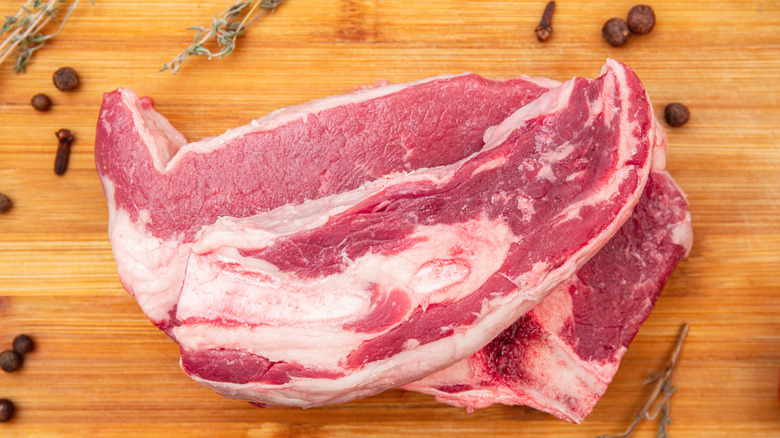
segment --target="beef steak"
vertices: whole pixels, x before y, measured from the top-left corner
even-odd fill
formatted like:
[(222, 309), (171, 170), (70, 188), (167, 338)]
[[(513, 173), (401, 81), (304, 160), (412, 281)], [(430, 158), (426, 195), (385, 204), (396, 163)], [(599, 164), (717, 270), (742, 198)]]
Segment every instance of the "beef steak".
[(566, 280), (540, 304), (527, 313), (476, 354), (450, 367), (403, 388), (434, 395), (438, 401), (472, 409), (485, 407), (495, 403), (530, 406), (550, 413), (562, 419), (579, 423), (591, 411), (610, 383), (629, 344), (650, 312), (673, 268), (690, 250), (692, 242), (691, 217), (683, 194), (664, 170), (652, 172), (644, 193), (632, 215), (615, 236), (573, 276)]
[[(414, 142), (402, 147), (403, 160), (374, 170), (370, 127), (359, 117), (326, 118), (331, 112), (354, 111), (354, 95), (282, 111), (211, 140), (185, 145), (182, 137), (143, 100), (135, 101), (125, 92), (106, 96), (98, 127), (96, 161), (109, 201), (111, 239), (122, 280), (148, 315), (180, 344), (184, 372), (224, 395), (266, 403), (305, 406), (347, 401), (418, 379), (473, 354), (540, 301), (559, 283), (570, 276), (618, 230), (639, 198), (648, 175), (655, 132), (652, 108), (640, 82), (628, 67), (610, 60), (598, 80), (574, 79), (542, 95), (487, 132), (483, 149), (460, 148), (463, 158), (436, 168), (428, 157), (415, 171), (404, 163), (414, 156)], [(358, 148), (355, 157), (368, 156), (365, 162), (341, 171), (340, 153), (351, 148), (323, 145), (327, 165), (307, 167), (313, 153), (307, 142), (331, 131), (326, 127), (307, 137), (310, 126), (358, 126), (341, 143)], [(294, 151), (278, 151), (287, 161), (274, 154), (276, 141), (293, 138)], [(241, 164), (253, 158), (275, 173), (251, 172)], [(360, 93), (378, 93), (379, 100), (393, 94), (382, 87)], [(377, 104), (384, 120), (393, 113), (385, 102)], [(278, 167), (298, 169), (293, 176), (277, 176)], [(429, 146), (445, 152), (450, 144), (435, 139)], [(381, 137), (397, 138), (403, 131), (387, 131)], [(399, 85), (398, 94), (414, 87)], [(443, 128), (436, 126), (427, 139)]]
[(132, 91), (122, 89), (105, 94), (96, 131), (95, 160), (109, 204), (109, 232), (121, 282), (152, 322), (170, 335), (175, 322), (175, 307), (184, 278), (186, 262), (196, 233), (204, 226), (213, 224), (219, 216), (246, 217), (282, 206), (350, 190), (387, 174), (451, 164), (483, 148), (484, 131), (559, 83), (546, 79), (523, 77), (506, 81), (493, 81), (471, 74), (431, 78), (407, 84), (395, 84), (317, 100), (280, 110), (214, 138), (189, 143), (164, 117), (155, 111), (150, 98), (139, 99)]

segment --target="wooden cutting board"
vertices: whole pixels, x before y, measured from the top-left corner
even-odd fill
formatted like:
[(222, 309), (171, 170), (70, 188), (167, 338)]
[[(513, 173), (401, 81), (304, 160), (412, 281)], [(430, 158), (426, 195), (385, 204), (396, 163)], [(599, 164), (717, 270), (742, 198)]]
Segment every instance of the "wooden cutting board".
[[(94, 6), (82, 0), (62, 33), (34, 55), (26, 74), (14, 75), (9, 61), (0, 66), (0, 190), (13, 200), (13, 210), (0, 215), (0, 349), (5, 349), (18, 332), (33, 335), (38, 347), (18, 373), (0, 373), (0, 396), (14, 400), (18, 411), (13, 421), (0, 425), (0, 437), (99, 436), (274, 437), (463, 436), (591, 437), (624, 430), (649, 394), (641, 380), (666, 364), (682, 322), (692, 324), (675, 376), (670, 429), (674, 437), (780, 437), (778, 382), (780, 363), (780, 5), (777, 1), (711, 2), (656, 1), (652, 4), (659, 19), (655, 31), (612, 49), (601, 39), (601, 26), (611, 16), (626, 16), (631, 1), (559, 2), (553, 21), (554, 35), (543, 44), (533, 34), (545, 4), (541, 1), (407, 1), (291, 0), (250, 28), (235, 53), (220, 61), (192, 60), (176, 75), (156, 71), (191, 41), (190, 25), (205, 25), (231, 2), (95, 0)], [(689, 197), (694, 223), (695, 243), (690, 257), (678, 266), (656, 307), (629, 350), (612, 385), (583, 425), (571, 425), (529, 408), (498, 406), (469, 413), (437, 403), (429, 396), (394, 390), (352, 403), (307, 410), (255, 408), (244, 402), (224, 399), (190, 380), (178, 369), (178, 348), (148, 322), (119, 284), (107, 234), (107, 208), (93, 162), (94, 128), (102, 93), (123, 86), (154, 98), (157, 108), (190, 139), (217, 134), (280, 107), (342, 92), (380, 80), (403, 82), (440, 74), (471, 71), (496, 79), (528, 74), (564, 80), (576, 75), (595, 77), (608, 56), (630, 64), (644, 81), (660, 117), (667, 102), (685, 102), (693, 113), (688, 125), (669, 129), (668, 168)], [(66, 175), (53, 174), (56, 129), (71, 128), (77, 136)], [(67, 94), (52, 87), (51, 72), (67, 64), (78, 70), (83, 84)], [(49, 93), (55, 105), (47, 114), (34, 111), (28, 101), (37, 92)], [(23, 0), (3, 0), (0, 5), (2, 15), (14, 14)], [(644, 422), (636, 437), (655, 437), (656, 422)]]

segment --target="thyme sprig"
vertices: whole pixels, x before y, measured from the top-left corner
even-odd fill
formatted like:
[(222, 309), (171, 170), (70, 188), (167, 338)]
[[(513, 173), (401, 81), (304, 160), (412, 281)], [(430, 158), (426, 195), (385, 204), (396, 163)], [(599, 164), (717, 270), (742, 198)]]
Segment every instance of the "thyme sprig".
[(42, 47), (46, 41), (50, 40), (61, 32), (68, 18), (80, 0), (75, 0), (67, 9), (58, 29), (50, 34), (43, 34), (42, 31), (50, 21), (57, 22), (57, 17), (63, 4), (67, 4), (67, 0), (26, 0), (18, 12), (13, 16), (6, 16), (0, 31), (0, 35), (7, 35), (0, 45), (0, 64), (12, 53), (16, 53), (16, 62), (13, 69), (17, 73), (25, 72), (27, 64), (33, 53)]
[[(196, 31), (191, 45), (181, 52), (170, 62), (163, 65), (159, 72), (170, 69), (175, 74), (179, 71), (184, 61), (188, 60), (190, 56), (204, 55), (210, 60), (214, 58), (220, 59), (232, 53), (236, 46), (236, 39), (243, 34), (248, 27), (268, 12), (273, 12), (285, 0), (239, 0), (213, 18), (211, 27), (195, 26), (186, 29)], [(212, 49), (203, 46), (213, 40)], [(250, 19), (259, 7), (260, 12)]]
[[(670, 399), (676, 390), (671, 384), (672, 375), (683, 345), (689, 330), (689, 324), (685, 323), (682, 327), (676, 346), (671, 359), (669, 365), (659, 372), (651, 374), (645, 381), (644, 384), (657, 382), (649, 398), (636, 415), (632, 423), (625, 432), (618, 434), (601, 435), (597, 438), (628, 438), (643, 419), (652, 420), (659, 417), (659, 425), (657, 431), (657, 438), (668, 438), (668, 426), (672, 421), (670, 415)], [(663, 392), (663, 397), (654, 414), (650, 415), (649, 412), (655, 402)]]
[(651, 421), (660, 416), (658, 423), (658, 427), (656, 435), (657, 438), (669, 438), (668, 431), (668, 425), (672, 423), (670, 415), (670, 399), (672, 394), (678, 389), (672, 386), (669, 380), (664, 380), (662, 387), (663, 396), (662, 401), (658, 403), (658, 407), (655, 413), (651, 415), (648, 413), (644, 414), (646, 418)]

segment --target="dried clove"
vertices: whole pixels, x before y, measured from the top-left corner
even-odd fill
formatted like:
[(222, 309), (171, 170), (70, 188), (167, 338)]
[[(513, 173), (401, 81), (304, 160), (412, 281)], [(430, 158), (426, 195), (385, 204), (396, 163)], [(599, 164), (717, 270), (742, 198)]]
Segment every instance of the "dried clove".
[(51, 100), (46, 94), (40, 93), (33, 96), (31, 100), (31, 104), (33, 108), (39, 111), (47, 111), (51, 106)]
[(638, 35), (644, 35), (649, 33), (654, 28), (655, 22), (655, 15), (653, 9), (647, 5), (636, 5), (630, 9), (627, 19), (627, 23), (632, 33)]
[(57, 88), (62, 91), (69, 91), (75, 89), (79, 84), (79, 79), (78, 75), (74, 69), (70, 67), (62, 67), (56, 71), (53, 75), (53, 82), (56, 87)]
[(0, 422), (6, 422), (10, 420), (13, 416), (15, 409), (14, 404), (10, 400), (6, 399), (0, 399)]
[(539, 25), (535, 30), (538, 40), (544, 42), (550, 37), (553, 30), (551, 26), (551, 21), (552, 17), (555, 7), (555, 1), (551, 1), (547, 3), (544, 12)]
[(11, 200), (5, 194), (1, 193), (0, 194), (0, 213), (6, 212), (7, 211), (11, 208), (12, 204)]
[(602, 29), (602, 34), (605, 40), (611, 45), (615, 47), (619, 47), (624, 45), (627, 42), (630, 35), (630, 31), (627, 23), (622, 19), (614, 16), (605, 23)]
[(671, 103), (665, 107), (664, 113), (666, 122), (673, 127), (678, 127), (682, 126), (687, 123), (690, 117), (690, 113), (688, 108), (684, 105), (680, 103)]
[(59, 143), (55, 159), (54, 172), (58, 175), (63, 175), (67, 169), (71, 145), (74, 139), (74, 137), (71, 131), (67, 129), (60, 129), (56, 133)]
[(34, 344), (30, 336), (24, 334), (20, 334), (14, 338), (13, 343), (13, 350), (20, 354), (24, 355), (32, 351), (34, 347)]
[(0, 355), (0, 368), (7, 372), (13, 372), (20, 368), (22, 364), (23, 360), (22, 356), (17, 352), (13, 350), (4, 350)]

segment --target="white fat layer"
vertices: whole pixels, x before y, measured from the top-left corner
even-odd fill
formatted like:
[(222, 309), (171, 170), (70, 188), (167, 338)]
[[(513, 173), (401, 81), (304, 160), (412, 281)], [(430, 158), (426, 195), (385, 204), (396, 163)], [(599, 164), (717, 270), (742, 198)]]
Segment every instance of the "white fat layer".
[[(202, 256), (193, 254), (188, 265), (188, 276), (178, 302), (177, 317), (186, 324), (173, 330), (184, 348), (219, 348), (226, 341), (275, 361), (293, 361), (308, 366), (337, 366), (338, 362), (367, 339), (375, 337), (377, 333), (365, 334), (340, 329), (345, 322), (362, 320), (370, 313), (375, 289), (386, 292), (397, 290), (406, 294), (411, 304), (408, 312), (420, 308), (425, 309), (429, 304), (458, 301), (479, 288), (505, 261), (513, 236), (511, 230), (504, 223), (483, 218), (460, 224), (420, 226), (409, 238), (416, 243), (411, 247), (391, 256), (369, 253), (351, 261), (345, 272), (303, 281), (288, 273), (283, 273), (265, 261), (242, 257), (232, 248), (221, 248)], [(193, 327), (186, 323), (187, 318), (221, 319), (253, 324), (248, 326), (205, 324)], [(310, 333), (304, 337), (314, 342), (308, 349), (301, 345), (291, 350), (288, 340), (297, 331)], [(321, 351), (324, 345), (330, 353), (327, 358), (312, 354), (312, 349)], [(224, 263), (242, 267), (240, 271), (232, 270)]]
[(266, 212), (243, 218), (221, 217), (212, 225), (202, 227), (193, 250), (198, 253), (205, 253), (221, 246), (231, 246), (242, 248), (260, 249), (272, 245), (276, 239), (298, 232), (315, 229), (327, 223), (331, 217), (343, 213), (363, 201), (395, 186), (418, 182), (442, 185), (450, 180), (457, 166), (422, 169), (407, 173), (396, 173), (366, 183), (357, 189), (297, 204), (290, 203)]
[(565, 179), (566, 182), (570, 182), (582, 177), (587, 174), (585, 170), (583, 170), (583, 171), (571, 173)]
[[(420, 345), (415, 349), (403, 351), (384, 360), (369, 363), (362, 368), (338, 379), (320, 379), (294, 378), (287, 384), (274, 387), (274, 391), (268, 391), (265, 385), (257, 383), (237, 384), (206, 381), (195, 376), (191, 376), (196, 380), (229, 397), (257, 400), (264, 400), (269, 403), (305, 407), (309, 407), (327, 403), (339, 403), (374, 394), (383, 389), (417, 380), (430, 372), (444, 367), (472, 354), (496, 336), (504, 328), (504, 320), (512, 317), (518, 308), (511, 305), (503, 305), (502, 299), (495, 299), (484, 303), (477, 322), (481, 330), (466, 330), (432, 343)], [(519, 309), (523, 313), (534, 306), (536, 302), (526, 302)]]
[[(273, 326), (254, 326), (236, 325), (220, 327), (210, 323), (188, 323), (173, 329), (175, 338), (187, 340), (181, 343), (182, 347), (188, 349), (206, 349), (213, 348), (215, 344), (222, 348), (253, 352), (267, 358), (272, 361), (294, 362), (309, 365), (317, 369), (335, 370), (339, 369), (345, 344), (354, 348), (359, 339), (355, 334), (344, 330), (338, 325), (334, 326), (320, 325), (315, 332), (310, 324), (290, 325), (283, 329)], [(258, 339), (262, 339), (262, 348), (258, 348)], [(292, 345), (290, 339), (296, 339)], [(322, 353), (329, 350), (329, 354)]]
[(672, 242), (685, 248), (685, 256), (689, 255), (692, 247), (693, 239), (693, 233), (691, 221), (691, 215), (688, 211), (684, 221), (674, 226), (672, 233)]
[(540, 161), (548, 165), (564, 160), (576, 151), (575, 145), (569, 142), (564, 143), (555, 148), (547, 148), (546, 144), (549, 140), (546, 138), (537, 139), (537, 149), (541, 150), (550, 149), (545, 152), (540, 153), (539, 157)]
[(105, 131), (107, 135), (110, 135), (113, 129), (112, 126), (111, 122), (109, 122), (109, 118), (107, 117), (108, 113), (108, 109), (102, 109), (98, 119), (101, 126), (104, 131)]
[(202, 229), (192, 251), (203, 254), (222, 246), (259, 249), (273, 245), (274, 241), (279, 238), (302, 231), (315, 229), (326, 224), (332, 216), (340, 214), (354, 206), (368, 195), (376, 193), (373, 186), (367, 185), (355, 190), (332, 196), (307, 201), (301, 204), (287, 204), (265, 213), (243, 218), (221, 217), (212, 225), (206, 226)]
[[(494, 169), (499, 167), (506, 162), (506, 156), (497, 156), (492, 159), (483, 163), (476, 169), (473, 172), (474, 175)], [(491, 147), (487, 146), (483, 150), (489, 149)]]
[(533, 83), (540, 87), (545, 88), (551, 89), (560, 86), (561, 82), (556, 80), (540, 77), (534, 77), (525, 75), (521, 75), (516, 78)]
[(654, 172), (659, 172), (664, 171), (666, 167), (667, 149), (667, 137), (664, 129), (661, 124), (657, 119), (653, 118), (653, 123), (655, 131), (655, 145), (653, 151), (653, 161), (651, 169)]
[[(640, 141), (633, 133), (639, 131), (639, 122), (635, 120), (634, 122), (629, 121), (628, 117), (621, 117), (619, 120), (620, 144), (624, 145), (628, 144), (631, 147), (621, 147), (619, 157), (619, 165), (623, 165), (629, 161), (637, 152), (637, 147)], [(606, 66), (609, 66), (611, 71), (617, 78), (616, 83), (620, 85), (619, 90), (619, 96), (615, 97), (622, 102), (626, 102), (629, 106), (633, 103), (630, 98), (631, 90), (627, 85), (626, 70), (620, 66), (619, 62), (612, 59), (607, 59)], [(648, 145), (651, 149), (651, 154), (649, 162), (652, 165), (652, 153), (654, 152), (656, 141), (655, 136), (658, 130), (654, 127), (648, 130)], [(622, 113), (627, 116), (629, 111), (625, 108)], [(609, 87), (613, 86), (611, 81), (606, 81)], [(611, 107), (611, 105), (605, 105), (605, 107)], [(651, 121), (656, 120), (651, 117)]]
[[(690, 210), (686, 210), (684, 219), (674, 227), (672, 235), (672, 242), (685, 248), (685, 257), (689, 256), (693, 243), (693, 238), (692, 219)], [(664, 172), (666, 176), (683, 198), (687, 200), (687, 196), (683, 190), (671, 176), (668, 172)]]
[[(521, 75), (517, 77), (517, 78), (534, 84), (542, 88), (548, 89), (548, 91), (561, 85), (562, 83), (559, 81), (551, 79), (538, 77), (534, 77), (525, 75)], [(487, 128), (483, 136), (483, 142), (488, 143), (491, 137), (497, 126), (492, 126)]]
[[(553, 140), (549, 129), (542, 129), (535, 135), (535, 148), (538, 152), (536, 163), (540, 166), (536, 176), (539, 179), (545, 179), (554, 183), (557, 179), (552, 168), (554, 164), (567, 158), (576, 151), (575, 145), (569, 142), (550, 147)], [(529, 162), (527, 162), (532, 169), (534, 164)]]
[(476, 386), (480, 386), (479, 376), (475, 373), (476, 361), (473, 359), (478, 355), (473, 355), (462, 360), (454, 364), (447, 368), (431, 374), (420, 380), (405, 385), (401, 387), (402, 389), (435, 395), (441, 392), (433, 388), (440, 386), (447, 386), (457, 384)]
[[(191, 375), (191, 377), (225, 396), (250, 400), (263, 400), (267, 403), (293, 406), (310, 407), (328, 403), (339, 403), (371, 395), (383, 389), (408, 383), (419, 379), (433, 371), (437, 371), (472, 354), (485, 345), (504, 329), (507, 321), (513, 321), (538, 304), (538, 300), (530, 301), (521, 300), (518, 294), (511, 294), (485, 301), (474, 325), (480, 329), (459, 330), (453, 335), (432, 343), (420, 345), (414, 349), (403, 351), (384, 360), (368, 363), (362, 368), (338, 379), (322, 379), (294, 378), (286, 384), (280, 386), (275, 385), (273, 391), (269, 391), (265, 384), (257, 383), (237, 384), (207, 381)], [(540, 288), (549, 287), (549, 284), (540, 284)]]
[(134, 296), (140, 307), (153, 323), (159, 323), (169, 319), (169, 313), (176, 303), (181, 286), (184, 280), (186, 262), (189, 252), (190, 245), (179, 243), (176, 239), (164, 240), (153, 236), (144, 229), (148, 220), (148, 212), (142, 211), (137, 222), (133, 222), (125, 210), (117, 209), (114, 198), (114, 184), (106, 178), (101, 177), (108, 201), (109, 221), (108, 231), (120, 280), (127, 291)]
[(463, 223), (443, 225), (419, 226), (409, 239), (419, 241), (410, 248), (392, 256), (369, 254), (356, 260), (349, 268), (345, 275), (359, 278), (365, 283), (383, 280), (382, 285), (388, 290), (408, 290), (411, 294), (413, 307), (425, 307), (429, 304), (458, 301), (479, 288), (495, 272), (500, 268), (507, 255), (514, 236), (508, 226), (503, 221), (480, 218)]
[(533, 216), (536, 210), (531, 198), (518, 194), (516, 201), (516, 205), (518, 210), (521, 214), (523, 221), (528, 222)]
[(483, 143), (487, 143), (492, 136), (493, 133), (497, 127), (497, 125), (495, 126), (488, 127), (483, 135)]
[(574, 80), (564, 82), (561, 86), (544, 94), (532, 102), (517, 110), (500, 124), (491, 130), (490, 135), (484, 139), (486, 144), (498, 145), (503, 143), (509, 136), (513, 132), (523, 126), (527, 121), (537, 117), (541, 114), (553, 113), (562, 110), (568, 104), (569, 98), (573, 90)]
[(567, 289), (571, 279), (575, 279), (578, 277), (574, 276), (562, 284), (532, 311), (536, 315), (536, 319), (549, 333), (560, 333), (564, 327), (568, 319), (572, 317), (573, 313), (573, 305), (572, 298)]

